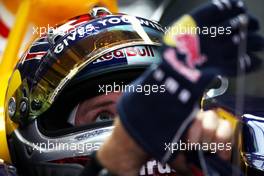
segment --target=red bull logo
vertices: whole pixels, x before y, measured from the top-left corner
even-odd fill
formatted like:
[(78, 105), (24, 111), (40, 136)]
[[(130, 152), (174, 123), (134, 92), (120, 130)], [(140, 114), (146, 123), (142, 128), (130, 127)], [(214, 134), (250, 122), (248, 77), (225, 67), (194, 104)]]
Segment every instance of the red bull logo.
[(178, 35), (175, 37), (176, 43), (177, 48), (180, 53), (185, 55), (186, 58), (185, 58), (187, 66), (191, 68), (194, 68), (202, 64), (206, 61), (206, 59), (202, 54), (201, 56), (199, 44), (199, 39), (197, 35), (185, 34), (181, 34), (183, 35)]
[(187, 79), (192, 82), (196, 82), (200, 77), (200, 71), (196, 69), (196, 66), (201, 65), (205, 62), (206, 62), (206, 57), (202, 55), (201, 55), (200, 51), (199, 42), (198, 36), (194, 35), (186, 34), (182, 34), (184, 35), (179, 35), (175, 37), (175, 41), (177, 46), (177, 51), (184, 55), (185, 56), (185, 60), (184, 62), (178, 59), (177, 52), (176, 54), (176, 49), (170, 48), (169, 48), (163, 53), (164, 58), (176, 71), (182, 75)]
[(123, 49), (116, 50), (112, 52), (106, 54), (100, 58), (93, 62), (94, 64), (106, 61), (109, 61), (113, 59), (123, 59), (137, 57), (147, 57), (154, 58), (155, 56), (154, 52), (152, 48), (153, 47), (147, 46), (143, 46), (145, 47), (140, 46), (142, 47), (131, 47)]

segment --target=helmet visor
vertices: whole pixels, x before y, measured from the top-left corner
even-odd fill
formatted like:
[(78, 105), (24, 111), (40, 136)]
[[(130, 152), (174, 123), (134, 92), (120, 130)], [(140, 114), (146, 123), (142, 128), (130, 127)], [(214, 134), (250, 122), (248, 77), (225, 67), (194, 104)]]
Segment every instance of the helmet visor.
[[(40, 109), (36, 110), (31, 108), (30, 114), (31, 118), (39, 115), (43, 112), (47, 110), (54, 101), (64, 87), (78, 73), (94, 61), (99, 58), (115, 50), (127, 47), (142, 45), (157, 46), (159, 45), (163, 30), (161, 26), (154, 22), (144, 19), (132, 17), (125, 15), (121, 16), (109, 16), (105, 18), (98, 19), (86, 24), (80, 26), (63, 37), (58, 39), (53, 49), (48, 52), (36, 73), (33, 83), (30, 85), (29, 90), (31, 90), (31, 94), (30, 101), (41, 102), (42, 105)], [(146, 63), (138, 61), (132, 65), (146, 65)]]

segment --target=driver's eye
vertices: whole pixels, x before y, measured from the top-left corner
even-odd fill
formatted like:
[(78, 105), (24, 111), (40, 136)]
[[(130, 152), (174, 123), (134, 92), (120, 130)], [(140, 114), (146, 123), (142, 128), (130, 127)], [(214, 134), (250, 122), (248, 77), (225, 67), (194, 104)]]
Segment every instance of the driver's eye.
[(96, 118), (95, 122), (99, 122), (112, 120), (114, 117), (114, 115), (108, 112), (102, 112), (101, 114), (100, 112)]

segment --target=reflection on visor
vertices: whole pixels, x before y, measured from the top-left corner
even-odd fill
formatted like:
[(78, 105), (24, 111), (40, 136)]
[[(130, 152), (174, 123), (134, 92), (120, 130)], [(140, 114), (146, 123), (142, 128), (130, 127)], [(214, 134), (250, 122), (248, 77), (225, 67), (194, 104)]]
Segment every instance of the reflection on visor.
[[(151, 21), (139, 18), (136, 26), (133, 26), (135, 22), (131, 23), (127, 20), (126, 16), (112, 16), (100, 19), (81, 26), (76, 30), (72, 32), (58, 41), (52, 51), (45, 56), (45, 61), (40, 66), (35, 76), (34, 83), (30, 89), (32, 90), (30, 100), (38, 101), (42, 103), (42, 108), (36, 111), (31, 111), (31, 117), (37, 116), (48, 109), (50, 105), (56, 98), (59, 94), (62, 88), (78, 73), (90, 63), (110, 52), (126, 47), (129, 47), (139, 45), (145, 45), (156, 46), (160, 45), (160, 40), (162, 33), (162, 28), (157, 24)], [(142, 65), (139, 61), (137, 64)], [(147, 37), (149, 41), (145, 41)], [(147, 52), (151, 52), (149, 48)]]

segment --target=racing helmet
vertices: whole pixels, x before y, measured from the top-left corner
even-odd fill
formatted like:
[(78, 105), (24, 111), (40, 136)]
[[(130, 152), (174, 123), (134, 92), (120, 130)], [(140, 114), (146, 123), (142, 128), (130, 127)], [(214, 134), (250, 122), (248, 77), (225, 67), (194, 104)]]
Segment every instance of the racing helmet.
[(89, 157), (92, 152), (98, 149), (105, 139), (112, 133), (112, 120), (108, 118), (101, 118), (95, 122), (76, 126), (68, 121), (79, 102), (98, 96), (106, 92), (100, 92), (99, 85), (118, 84), (122, 86), (127, 84), (137, 77), (151, 64), (156, 64), (161, 60), (157, 49), (160, 45), (163, 29), (160, 25), (155, 22), (146, 19), (120, 14), (112, 14), (105, 8), (98, 7), (93, 9), (91, 13), (79, 16), (48, 30), (48, 33), (38, 37), (30, 46), (20, 59), (10, 79), (6, 95), (5, 107), (6, 125), (8, 136), (8, 142), (12, 161), (18, 169), (20, 175), (45, 175), (68, 176), (77, 175), (82, 170), (85, 163), (89, 162)]

